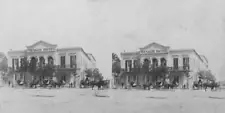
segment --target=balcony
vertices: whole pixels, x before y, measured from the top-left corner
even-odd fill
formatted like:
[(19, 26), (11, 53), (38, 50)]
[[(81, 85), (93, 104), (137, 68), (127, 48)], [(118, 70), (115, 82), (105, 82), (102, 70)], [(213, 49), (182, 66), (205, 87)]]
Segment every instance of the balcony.
[(74, 64), (72, 67), (69, 63), (68, 65), (56, 65), (56, 68), (59, 69), (66, 69), (64, 68), (69, 69), (67, 68), (73, 69), (77, 68), (77, 64)]
[(169, 71), (190, 71), (190, 66), (180, 66), (178, 67), (169, 67)]

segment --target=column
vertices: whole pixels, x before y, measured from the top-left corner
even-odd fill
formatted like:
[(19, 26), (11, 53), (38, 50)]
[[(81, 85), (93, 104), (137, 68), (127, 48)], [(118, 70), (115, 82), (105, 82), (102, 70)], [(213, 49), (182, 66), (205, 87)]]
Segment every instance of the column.
[(45, 62), (45, 64), (48, 64), (48, 56), (44, 56)]
[(182, 67), (183, 65), (183, 60), (181, 56), (179, 56), (178, 59), (178, 67)]
[(121, 68), (124, 69), (125, 69), (125, 60), (121, 60)]
[(153, 63), (152, 60), (151, 56), (148, 60), (150, 61), (149, 66), (149, 71), (150, 71)]
[(134, 60), (132, 58), (131, 63), (131, 69), (129, 70), (133, 71), (134, 66), (133, 62), (134, 64)]
[(159, 57), (157, 58), (158, 62), (158, 66), (161, 66), (161, 58)]
[(37, 63), (41, 61), (40, 60), (39, 57), (41, 56), (36, 56), (35, 58), (37, 59)]
[(13, 63), (12, 65), (12, 58), (10, 57), (8, 57), (8, 66), (11, 67), (12, 67)]
[(20, 64), (21, 60), (21, 56), (20, 58), (18, 58), (19, 65), (19, 69), (21, 66), (21, 62)]
[(29, 56), (27, 57), (28, 63), (29, 65), (31, 58), (30, 56)]
[(126, 85), (130, 84), (128, 82), (128, 75), (125, 75), (126, 79), (125, 78)]
[(55, 56), (56, 62), (55, 63), (56, 65), (60, 65), (60, 56), (57, 52)]
[(135, 67), (134, 66), (133, 64), (134, 60), (132, 58), (131, 61), (131, 68)]
[(173, 65), (173, 57), (169, 56), (168, 56), (166, 60), (167, 60), (167, 66), (172, 67)]

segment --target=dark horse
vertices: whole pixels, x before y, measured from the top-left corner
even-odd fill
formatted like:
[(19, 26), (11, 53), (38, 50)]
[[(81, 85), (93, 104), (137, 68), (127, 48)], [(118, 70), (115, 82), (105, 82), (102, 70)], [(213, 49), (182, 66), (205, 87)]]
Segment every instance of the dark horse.
[(33, 80), (29, 83), (29, 87), (32, 88), (37, 88), (37, 85), (41, 82), (38, 80)]
[(87, 80), (81, 80), (80, 83), (80, 88), (86, 88), (90, 86), (90, 82)]
[(144, 91), (145, 90), (147, 89), (150, 90), (152, 85), (154, 84), (151, 83), (145, 83), (147, 84), (143, 84)]
[(212, 89), (211, 90), (211, 91), (216, 90), (220, 87), (220, 84), (216, 82), (210, 82), (212, 83), (205, 82), (207, 83), (203, 83), (203, 86), (206, 92), (207, 87), (208, 88)]
[(194, 81), (193, 84), (193, 89), (197, 89), (195, 88), (199, 89), (202, 89), (203, 88), (203, 84), (201, 80), (197, 81)]
[(99, 90), (108, 84), (107, 83), (107, 82), (103, 80), (99, 80), (101, 81), (91, 81), (89, 82), (92, 88), (93, 91), (94, 86), (97, 86), (98, 87), (98, 91)]
[(164, 83), (163, 85), (165, 89), (173, 89), (178, 87), (178, 85), (177, 81), (174, 81), (171, 83), (172, 82), (168, 83)]
[(64, 87), (65, 84), (63, 80), (57, 81), (59, 82), (51, 80), (50, 82), (51, 86), (55, 88), (57, 87), (61, 88), (59, 87)]

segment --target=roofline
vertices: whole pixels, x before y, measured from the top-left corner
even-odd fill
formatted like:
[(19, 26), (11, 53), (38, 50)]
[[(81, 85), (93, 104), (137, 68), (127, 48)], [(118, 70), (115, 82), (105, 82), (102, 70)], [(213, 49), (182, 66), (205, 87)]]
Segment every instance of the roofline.
[(73, 50), (78, 49), (79, 50), (83, 48), (81, 47), (67, 47), (63, 48), (57, 48), (57, 50)]
[(201, 57), (196, 51), (194, 48), (193, 50), (195, 53), (204, 64), (204, 61)]
[[(204, 61), (201, 57), (196, 51), (195, 49), (179, 49), (175, 50), (171, 50), (168, 52), (175, 51), (190, 51), (194, 52), (203, 63), (204, 63)], [(139, 52), (124, 52), (122, 53), (121, 51), (120, 55), (122, 55), (127, 53), (130, 54), (128, 53), (133, 54), (137, 54)]]
[[(63, 49), (67, 50), (70, 49), (68, 50), (72, 50), (76, 49), (81, 50), (90, 61), (91, 61), (91, 60), (88, 55), (83, 49), (84, 48), (78, 47), (72, 47), (68, 48), (59, 48), (56, 50), (65, 50)], [(16, 50), (14, 51), (8, 51), (8, 55), (9, 53), (13, 53), (16, 52), (14, 53), (19, 52), (24, 52), (25, 54), (26, 50)], [(93, 55), (92, 54), (92, 56), (93, 56)], [(95, 59), (95, 61), (96, 61), (96, 60)]]
[(57, 44), (51, 44), (45, 41), (41, 40), (37, 42), (36, 42), (33, 44), (29, 46), (25, 46), (28, 48), (30, 48), (40, 42), (43, 42), (51, 46), (57, 47)]
[(26, 52), (26, 50), (10, 50), (12, 51), (8, 51), (7, 54), (9, 53), (13, 53), (16, 52), (14, 53), (22, 52)]
[(91, 61), (91, 60), (88, 55), (84, 50), (82, 47), (81, 50), (90, 61)]
[(201, 55), (206, 61), (208, 64), (208, 60), (205, 55)]
[(169, 46), (165, 46), (156, 42), (151, 42), (153, 43), (150, 43), (143, 47), (139, 48), (140, 49), (144, 49), (150, 45), (152, 44), (156, 44), (163, 47), (164, 48), (170, 49), (169, 48), (171, 47)]
[(95, 61), (96, 61), (95, 56), (94, 58), (93, 54), (89, 53), (86, 54), (92, 55), (91, 56), (94, 60)]
[(201, 57), (196, 51), (195, 49), (181, 49), (173, 50), (173, 49), (168, 52), (175, 51), (191, 51), (195, 53), (200, 60), (204, 63), (204, 61)]

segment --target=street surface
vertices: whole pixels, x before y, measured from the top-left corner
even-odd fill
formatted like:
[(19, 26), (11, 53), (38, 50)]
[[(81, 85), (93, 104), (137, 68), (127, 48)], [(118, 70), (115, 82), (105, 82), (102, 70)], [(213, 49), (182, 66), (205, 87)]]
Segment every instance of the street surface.
[(16, 89), (5, 87), (0, 87), (0, 113), (225, 113), (225, 91), (215, 92), (207, 91), (209, 92), (199, 91), (180, 90), (172, 91), (161, 91), (127, 90), (114, 89), (99, 91), (98, 93), (96, 90), (86, 89), (70, 89), (66, 88), (62, 89), (20, 89)]

